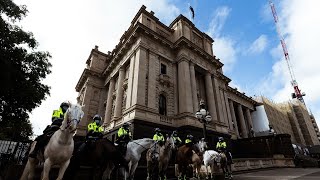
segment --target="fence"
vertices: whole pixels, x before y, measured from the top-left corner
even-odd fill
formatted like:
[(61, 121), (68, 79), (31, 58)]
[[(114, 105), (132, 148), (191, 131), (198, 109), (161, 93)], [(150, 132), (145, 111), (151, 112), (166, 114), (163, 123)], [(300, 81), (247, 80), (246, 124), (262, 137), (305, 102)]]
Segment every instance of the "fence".
[(277, 155), (282, 154), (284, 157), (289, 158), (293, 158), (294, 156), (294, 152), (291, 141), (290, 136), (291, 135), (285, 134), (277, 134), (279, 135), (264, 136), (242, 139), (240, 139), (232, 141), (232, 153), (234, 158), (271, 158), (275, 155)]

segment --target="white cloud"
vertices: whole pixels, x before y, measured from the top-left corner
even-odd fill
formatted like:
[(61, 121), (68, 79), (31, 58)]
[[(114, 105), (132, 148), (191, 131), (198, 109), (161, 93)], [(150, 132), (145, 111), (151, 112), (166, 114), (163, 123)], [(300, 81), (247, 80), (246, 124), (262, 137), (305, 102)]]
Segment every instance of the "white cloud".
[(91, 50), (95, 45), (99, 45), (99, 49), (103, 52), (111, 51), (118, 42), (121, 36), (129, 26), (134, 16), (142, 5), (146, 5), (148, 11), (152, 10), (159, 19), (166, 23), (170, 23), (180, 12), (178, 8), (168, 1), (130, 0), (131, 1), (121, 0), (113, 1), (109, 0), (103, 1), (99, 0), (87, 1), (80, 1), (72, 0), (66, 1), (58, 0), (54, 1), (44, 0), (35, 0), (31, 1), (25, 0), (14, 0), (18, 4), (26, 4), (29, 11), (28, 16), (21, 22), (24, 29), (33, 32), (40, 45), (39, 49), (49, 51), (52, 55), (51, 63), (53, 64), (52, 72), (43, 82), (51, 87), (50, 96), (37, 108), (31, 113), (30, 120), (34, 128), (35, 134), (40, 134), (47, 124), (51, 124), (51, 118), (52, 110), (57, 109), (62, 101), (69, 100), (75, 103), (77, 95), (75, 87), (85, 66), (85, 62), (88, 57)]
[(225, 72), (231, 71), (233, 65), (236, 61), (236, 56), (237, 52), (235, 48), (236, 43), (232, 38), (225, 36), (221, 36), (221, 32), (226, 21), (232, 9), (226, 6), (222, 6), (217, 8), (209, 25), (209, 27), (207, 31), (207, 34), (213, 38), (215, 42), (213, 44), (213, 53), (224, 63), (224, 67), (223, 68)]
[[(278, 11), (279, 21), (282, 32), (286, 35), (286, 41), (288, 50), (291, 60), (291, 62), (296, 79), (299, 84), (299, 88), (304, 92), (306, 92), (305, 100), (308, 107), (310, 107), (320, 125), (320, 86), (318, 82), (320, 82), (320, 64), (318, 52), (319, 52), (320, 33), (320, 24), (316, 23), (318, 18), (320, 15), (320, 1), (314, 0), (305, 1), (293, 0), (287, 0), (282, 2), (281, 6), (276, 7)], [(289, 74), (287, 64), (286, 66), (281, 47), (277, 45), (271, 52), (274, 58), (279, 60), (279, 55), (281, 55), (281, 62), (275, 63), (266, 83), (272, 84), (273, 80), (277, 79), (277, 85), (273, 86), (269, 86), (269, 88), (275, 88), (272, 95), (274, 100), (279, 101), (284, 101), (289, 99), (293, 89), (290, 83), (291, 80)], [(278, 67), (280, 63), (282, 67)]]
[(263, 34), (264, 35), (260, 35), (250, 46), (247, 51), (247, 53), (252, 54), (256, 54), (260, 53), (264, 51), (267, 45), (268, 41), (267, 36)]
[(214, 38), (220, 36), (220, 34), (227, 18), (228, 17), (230, 12), (231, 12), (231, 8), (230, 8), (226, 6), (222, 6), (217, 8), (214, 14), (214, 16), (211, 21), (209, 27), (208, 34), (209, 34)]

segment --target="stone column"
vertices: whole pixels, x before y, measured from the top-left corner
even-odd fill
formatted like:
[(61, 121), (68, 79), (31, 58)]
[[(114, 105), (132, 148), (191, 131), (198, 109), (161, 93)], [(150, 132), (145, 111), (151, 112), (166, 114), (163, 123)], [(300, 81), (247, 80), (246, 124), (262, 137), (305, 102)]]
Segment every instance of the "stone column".
[(112, 99), (113, 93), (115, 86), (115, 79), (113, 78), (111, 78), (109, 83), (109, 87), (107, 101), (106, 107), (105, 116), (104, 124), (107, 125), (110, 123), (111, 119), (112, 103)]
[(222, 104), (221, 103), (222, 108), (222, 112), (220, 112), (224, 115), (222, 116), (223, 118), (223, 122), (227, 124), (229, 124), (229, 120), (227, 115), (227, 111), (225, 99), (225, 94), (223, 89), (218, 90), (220, 91), (221, 100)]
[(229, 128), (231, 131), (234, 131), (233, 123), (232, 122), (232, 118), (230, 110), (229, 102), (228, 99), (227, 94), (224, 90), (224, 99), (225, 97), (224, 101), (227, 113), (226, 116), (228, 120)]
[(122, 109), (123, 93), (123, 88), (122, 88), (125, 75), (125, 71), (124, 68), (121, 67), (119, 70), (119, 74), (117, 88), (116, 101), (115, 108), (114, 117), (121, 117)]
[(237, 106), (237, 111), (240, 122), (241, 130), (242, 138), (247, 138), (248, 136), (248, 132), (246, 126), (245, 120), (244, 119), (244, 115), (242, 110), (242, 106), (243, 105), (239, 104)]
[(179, 97), (179, 113), (183, 113), (187, 112), (194, 113), (193, 110), (192, 94), (191, 89), (190, 74), (190, 70), (188, 61), (185, 59), (181, 59), (178, 63), (178, 77)]
[(233, 123), (235, 127), (235, 131), (238, 137), (240, 137), (239, 132), (238, 126), (235, 113), (234, 108), (233, 102), (230, 100), (229, 103), (230, 110)]
[(212, 84), (211, 73), (209, 72), (207, 72), (205, 76), (205, 86), (206, 90), (207, 100), (206, 104), (208, 105), (208, 109), (213, 121), (217, 121), (217, 115), (216, 111), (215, 100), (213, 90)]
[(132, 104), (132, 95), (133, 85), (134, 73), (135, 57), (135, 53), (130, 59), (129, 75), (128, 80), (127, 94), (126, 103), (126, 109), (130, 108)]
[(134, 75), (132, 87), (132, 98), (131, 100), (132, 104), (130, 105), (136, 105), (146, 106), (146, 74), (147, 72), (146, 67), (147, 57), (147, 53), (146, 49), (142, 48), (139, 48), (136, 53), (134, 69), (134, 72), (133, 70)]
[(197, 94), (196, 83), (195, 72), (194, 67), (194, 63), (192, 62), (190, 62), (190, 76), (192, 91), (192, 96), (193, 106), (193, 110), (194, 112), (198, 111), (199, 102), (198, 99)]
[(253, 129), (253, 125), (251, 115), (250, 110), (251, 109), (247, 108), (245, 110), (246, 118), (247, 122), (248, 120), (248, 126), (249, 124), (248, 130), (250, 131), (251, 126)]
[(217, 77), (213, 76), (213, 90), (215, 98), (216, 107), (217, 117), (218, 121), (223, 122), (224, 122), (223, 112), (221, 98), (219, 89), (219, 85)]

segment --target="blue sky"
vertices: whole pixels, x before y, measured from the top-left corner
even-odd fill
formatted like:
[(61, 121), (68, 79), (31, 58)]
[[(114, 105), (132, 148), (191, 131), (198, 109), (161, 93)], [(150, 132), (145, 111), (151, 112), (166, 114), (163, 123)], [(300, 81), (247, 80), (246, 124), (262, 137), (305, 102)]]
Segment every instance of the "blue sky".
[[(53, 1), (47, 0), (14, 0), (19, 4), (26, 4), (29, 11), (28, 15), (21, 23), (25, 29), (33, 32), (40, 45), (39, 49), (49, 51), (53, 57), (50, 61), (53, 65), (52, 72), (43, 82), (51, 86), (51, 94), (41, 105), (32, 112), (30, 119), (34, 128), (35, 134), (40, 134), (47, 124), (50, 124), (52, 110), (58, 108), (61, 101), (68, 100), (76, 102), (77, 93), (75, 91), (75, 86), (85, 66), (85, 62), (92, 48), (97, 44), (102, 52), (111, 51), (118, 42), (121, 36), (130, 25), (132, 19), (142, 5), (146, 6), (148, 11), (154, 11), (156, 16), (168, 26), (180, 13), (190, 18), (189, 5), (193, 6), (195, 13), (194, 24), (202, 31), (210, 35), (215, 41), (213, 45), (213, 52), (225, 65), (223, 69), (225, 74), (232, 79), (231, 86), (237, 87), (240, 91), (244, 91), (248, 96), (263, 95), (277, 102), (289, 101), (292, 90), (289, 74), (279, 42), (270, 8), (267, 0), (192, 0), (188, 1), (180, 0), (98, 0), (84, 1), (70, 0), (66, 1), (60, 0)], [(312, 111), (320, 123), (320, 85), (316, 82), (320, 82), (320, 62), (318, 57), (320, 37), (320, 10), (320, 0), (274, 0), (278, 14), (281, 28), (284, 34), (296, 77), (300, 87), (307, 95), (305, 99), (308, 106)], [(67, 77), (63, 72), (71, 70), (73, 74)]]

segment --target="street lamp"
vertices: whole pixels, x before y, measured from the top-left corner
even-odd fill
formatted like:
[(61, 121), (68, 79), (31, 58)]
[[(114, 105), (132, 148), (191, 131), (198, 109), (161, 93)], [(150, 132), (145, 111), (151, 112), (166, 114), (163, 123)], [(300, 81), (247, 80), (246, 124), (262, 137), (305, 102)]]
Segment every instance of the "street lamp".
[(200, 102), (200, 108), (196, 113), (195, 115), (198, 120), (203, 124), (203, 134), (205, 141), (206, 139), (206, 124), (210, 123), (212, 119), (212, 118), (209, 113), (210, 112), (206, 110), (204, 101), (202, 99)]

